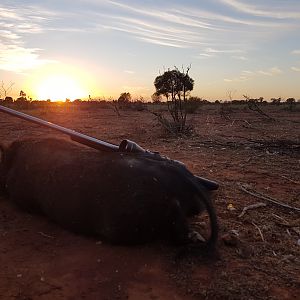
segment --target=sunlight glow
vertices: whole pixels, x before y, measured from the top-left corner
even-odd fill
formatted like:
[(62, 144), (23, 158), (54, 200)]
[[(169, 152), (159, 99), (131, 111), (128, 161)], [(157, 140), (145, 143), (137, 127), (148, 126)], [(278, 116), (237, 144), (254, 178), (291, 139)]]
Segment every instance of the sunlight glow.
[(87, 100), (90, 94), (94, 98), (102, 94), (104, 91), (101, 86), (101, 78), (95, 76), (91, 71), (87, 72), (83, 66), (73, 64), (53, 63), (54, 64), (49, 64), (36, 69), (32, 75), (27, 77), (27, 81), (21, 88), (33, 99), (39, 100), (64, 101), (67, 99), (73, 100), (78, 99)]
[(53, 101), (63, 100), (67, 99), (74, 100), (78, 98), (85, 98), (88, 96), (88, 92), (83, 89), (77, 79), (71, 77), (67, 75), (61, 75), (51, 75), (45, 78), (38, 83), (36, 87), (36, 91), (38, 99), (44, 100), (49, 99)]

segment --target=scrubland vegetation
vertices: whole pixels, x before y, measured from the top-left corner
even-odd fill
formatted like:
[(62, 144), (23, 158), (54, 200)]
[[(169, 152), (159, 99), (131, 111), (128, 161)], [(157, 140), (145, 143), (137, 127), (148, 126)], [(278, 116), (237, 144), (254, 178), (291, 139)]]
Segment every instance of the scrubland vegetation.
[[(125, 138), (135, 141), (143, 147), (183, 162), (194, 174), (217, 181), (221, 187), (212, 195), (217, 211), (220, 229), (217, 258), (212, 260), (202, 255), (177, 259), (178, 249), (161, 243), (134, 247), (117, 247), (67, 232), (41, 218), (18, 211), (7, 200), (4, 195), (0, 197), (0, 234), (1, 238), (0, 257), (0, 295), (5, 299), (123, 299), (295, 299), (300, 295), (300, 280), (299, 276), (300, 232), (299, 214), (300, 208), (299, 172), (300, 152), (300, 103), (293, 98), (283, 99), (253, 99), (246, 95), (242, 99), (210, 102), (190, 94), (194, 81), (187, 79), (188, 71), (180, 72), (176, 69), (169, 73), (158, 76), (156, 90), (150, 102), (142, 98), (133, 100), (129, 92), (122, 93), (118, 99), (95, 99), (58, 102), (29, 100), (23, 91), (16, 100), (7, 96), (0, 103), (43, 119), (116, 144)], [(0, 118), (0, 142), (7, 144), (17, 139), (31, 137), (62, 136), (51, 131), (1, 113)], [(164, 75), (172, 81), (171, 90), (160, 84)], [(177, 91), (174, 77), (189, 83), (183, 88), (180, 84)], [(193, 221), (201, 227), (201, 218)]]
[[(155, 299), (270, 299), (297, 299), (299, 292), (299, 236), (299, 192), (300, 126), (299, 103), (292, 101), (292, 108), (288, 100), (272, 103), (247, 99), (240, 101), (210, 103), (197, 98), (190, 97), (186, 105), (187, 114), (186, 125), (193, 128), (188, 132), (171, 132), (166, 125), (157, 118), (162, 114), (171, 122), (170, 103), (162, 102), (149, 103), (133, 101), (127, 103), (100, 101), (49, 102), (45, 101), (15, 101), (4, 104), (46, 120), (116, 144), (125, 138), (135, 141), (143, 147), (183, 162), (195, 174), (218, 182), (221, 188), (213, 195), (220, 226), (220, 237), (218, 245), (218, 258), (211, 260), (203, 256), (187, 257), (180, 260), (175, 259), (178, 249), (168, 245), (158, 244), (135, 247), (122, 247), (110, 246), (102, 242), (69, 233), (39, 217), (18, 212), (3, 195), (0, 199), (0, 233), (1, 237), (0, 258), (0, 295), (5, 299), (15, 298), (20, 299), (76, 299), (80, 295), (89, 299), (105, 297), (109, 299)], [(0, 120), (0, 139), (5, 145), (19, 138), (54, 136), (64, 137), (52, 131), (1, 113)], [(201, 223), (201, 219), (193, 221)]]

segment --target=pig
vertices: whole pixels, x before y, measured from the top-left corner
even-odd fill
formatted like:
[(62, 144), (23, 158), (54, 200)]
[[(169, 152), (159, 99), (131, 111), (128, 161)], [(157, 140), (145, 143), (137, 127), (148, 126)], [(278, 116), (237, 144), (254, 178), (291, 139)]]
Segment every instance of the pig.
[(98, 151), (67, 140), (52, 138), (19, 140), (6, 147), (1, 146), (0, 187), (10, 200), (22, 209), (32, 213), (41, 213), (57, 224), (74, 232), (84, 234), (96, 236), (112, 244), (140, 244), (159, 239), (164, 239), (176, 244), (184, 244), (189, 242), (192, 231), (189, 226), (188, 218), (197, 215), (206, 209), (210, 218), (210, 235), (205, 242), (205, 246), (211, 249), (215, 248), (218, 235), (218, 227), (216, 213), (208, 193), (199, 180), (182, 164), (159, 155), (149, 155), (149, 153), (132, 153), (116, 151), (108, 152)]

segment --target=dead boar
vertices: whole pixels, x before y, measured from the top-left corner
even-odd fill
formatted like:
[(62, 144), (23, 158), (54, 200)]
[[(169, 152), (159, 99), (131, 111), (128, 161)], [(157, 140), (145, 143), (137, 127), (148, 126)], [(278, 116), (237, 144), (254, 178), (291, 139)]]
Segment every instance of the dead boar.
[(41, 213), (45, 215), (51, 220), (72, 231), (97, 236), (114, 244), (131, 244), (142, 243), (157, 239), (166, 239), (176, 243), (187, 243), (190, 232), (188, 224), (188, 217), (194, 216), (206, 209), (210, 218), (211, 233), (206, 245), (214, 248), (218, 232), (217, 220), (214, 208), (205, 190), (193, 175), (182, 164), (157, 155), (149, 155), (142, 153), (102, 152), (64, 140), (49, 138), (45, 139), (15, 141), (8, 147), (2, 150), (2, 161), (0, 167), (0, 184), (11, 201), (27, 211)]

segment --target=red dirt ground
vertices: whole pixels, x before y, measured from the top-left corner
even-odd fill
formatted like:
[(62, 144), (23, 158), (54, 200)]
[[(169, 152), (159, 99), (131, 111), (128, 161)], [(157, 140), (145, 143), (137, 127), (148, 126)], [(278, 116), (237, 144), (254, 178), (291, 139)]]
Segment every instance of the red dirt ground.
[[(265, 120), (257, 113), (237, 107), (225, 117), (220, 116), (218, 106), (203, 106), (197, 113), (190, 116), (190, 121), (195, 127), (195, 133), (187, 138), (173, 138), (163, 134), (152, 114), (145, 111), (121, 111), (121, 117), (117, 116), (112, 109), (80, 107), (70, 105), (27, 111), (26, 112), (44, 119), (117, 144), (124, 138), (132, 139), (145, 148), (154, 150), (185, 163), (191, 171), (198, 175), (218, 181), (221, 187), (213, 196), (220, 224), (220, 237), (218, 245), (218, 257), (209, 259), (204, 256), (176, 258), (177, 248), (159, 243), (132, 247), (112, 246), (97, 240), (68, 232), (49, 222), (45, 218), (20, 211), (6, 199), (0, 197), (0, 299), (30, 300), (35, 299), (133, 299), (296, 299), (300, 298), (300, 216), (298, 212), (255, 197), (242, 191), (238, 183), (295, 207), (300, 207), (299, 171), (300, 157), (299, 145), (300, 119), (299, 112), (287, 112), (280, 106), (270, 106), (263, 108), (275, 118), (274, 122)], [(38, 137), (47, 135), (62, 136), (51, 131), (4, 114), (0, 112), (0, 143), (8, 143), (20, 138), (31, 136)], [(244, 207), (263, 201), (267, 206), (247, 211), (243, 216), (239, 217)]]

